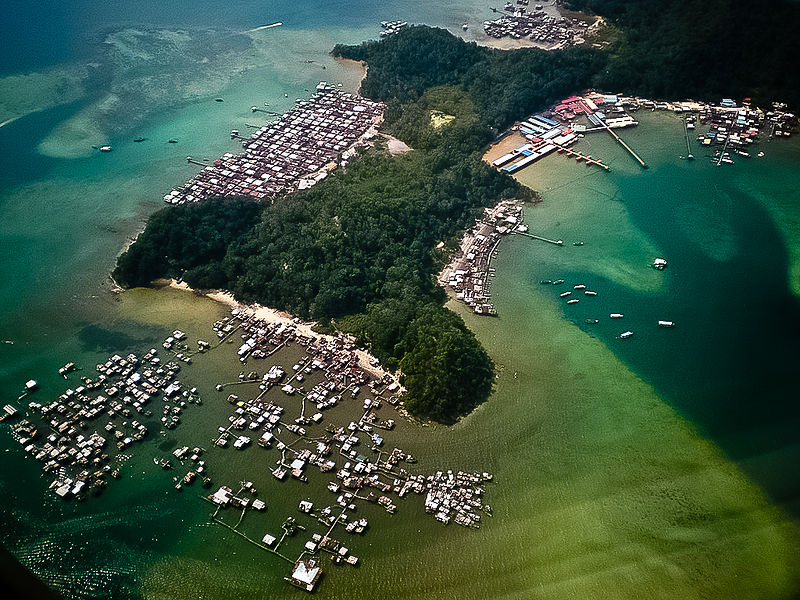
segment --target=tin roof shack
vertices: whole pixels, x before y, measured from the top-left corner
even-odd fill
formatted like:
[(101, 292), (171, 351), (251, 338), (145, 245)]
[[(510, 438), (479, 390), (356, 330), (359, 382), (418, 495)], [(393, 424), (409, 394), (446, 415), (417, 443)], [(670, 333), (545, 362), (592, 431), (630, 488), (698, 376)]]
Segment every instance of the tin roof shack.
[(286, 579), (293, 585), (310, 592), (313, 591), (322, 574), (321, 568), (317, 563), (315, 559), (311, 558), (307, 560), (298, 560), (295, 564), (290, 577)]

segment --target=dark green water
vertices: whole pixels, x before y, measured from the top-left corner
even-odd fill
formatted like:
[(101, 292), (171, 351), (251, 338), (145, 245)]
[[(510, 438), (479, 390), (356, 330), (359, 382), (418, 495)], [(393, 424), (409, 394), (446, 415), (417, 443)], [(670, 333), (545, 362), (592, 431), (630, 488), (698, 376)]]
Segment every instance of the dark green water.
[[(800, 304), (794, 294), (789, 252), (782, 230), (792, 225), (774, 221), (771, 212), (781, 197), (797, 193), (800, 175), (790, 164), (800, 158), (797, 143), (777, 141), (760, 145), (768, 156), (751, 159), (740, 158), (731, 168), (714, 167), (701, 150), (695, 162), (678, 161), (682, 132), (678, 117), (639, 114), (644, 126), (625, 134), (651, 163), (649, 171), (611, 174), (613, 193), (598, 204), (593, 226), (569, 221), (552, 223), (549, 213), (544, 227), (555, 235), (574, 237), (577, 227), (585, 246), (565, 248), (565, 252), (584, 255), (577, 265), (571, 256), (561, 274), (570, 282), (581, 282), (600, 292), (599, 297), (582, 299), (578, 305), (564, 307), (565, 316), (608, 345), (682, 414), (694, 423), (769, 492), (773, 499), (796, 514), (800, 507), (800, 481), (794, 471), (800, 457), (800, 407), (795, 400), (792, 375), (800, 357), (800, 347), (796, 343), (800, 327)], [(637, 235), (621, 236), (610, 248), (597, 241), (598, 227), (615, 227), (600, 211), (623, 211), (625, 222)], [(593, 193), (594, 174), (582, 182), (576, 181), (552, 193), (557, 202), (579, 202)], [(641, 272), (647, 264), (638, 257), (645, 247), (652, 247), (656, 256), (668, 257), (669, 267), (659, 274)], [(592, 152), (615, 156), (614, 166), (627, 158), (607, 140), (590, 138)], [(629, 273), (617, 278), (604, 272), (609, 260), (620, 260)], [(637, 289), (637, 285), (656, 276), (658, 291)], [(677, 322), (674, 330), (658, 330), (656, 322), (663, 319)], [(751, 193), (768, 181), (773, 197)], [(635, 331), (630, 340), (614, 339), (623, 330)], [(606, 318), (610, 312), (624, 312), (625, 318), (617, 321)], [(536, 266), (530, 276), (538, 280), (545, 271)], [(585, 318), (602, 318), (598, 325), (585, 325)], [(775, 173), (775, 163), (784, 165), (785, 170)], [(626, 260), (626, 250), (636, 260)], [(548, 261), (546, 269), (558, 268)]]

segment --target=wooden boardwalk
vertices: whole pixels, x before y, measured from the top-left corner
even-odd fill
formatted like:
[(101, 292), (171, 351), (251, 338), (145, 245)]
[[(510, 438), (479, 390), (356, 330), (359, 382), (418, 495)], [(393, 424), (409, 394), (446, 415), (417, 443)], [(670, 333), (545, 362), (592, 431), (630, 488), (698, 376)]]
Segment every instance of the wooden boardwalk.
[(561, 153), (565, 153), (569, 156), (574, 158), (579, 161), (584, 161), (588, 164), (591, 164), (599, 167), (607, 171), (610, 171), (610, 166), (606, 165), (600, 160), (562, 145), (555, 144), (558, 152)]

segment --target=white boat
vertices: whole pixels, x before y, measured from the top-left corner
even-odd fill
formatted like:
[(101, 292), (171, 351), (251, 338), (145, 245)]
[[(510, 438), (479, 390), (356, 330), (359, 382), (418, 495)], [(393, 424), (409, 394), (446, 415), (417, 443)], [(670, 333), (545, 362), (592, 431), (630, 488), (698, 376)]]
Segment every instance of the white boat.
[(566, 291), (562, 293), (559, 296), (563, 298), (571, 295), (572, 293), (572, 291)]
[(99, 150), (102, 152), (110, 152), (112, 151), (112, 147), (109, 145), (102, 145), (104, 146), (100, 146)]
[(674, 327), (675, 323), (672, 321), (663, 320), (659, 320), (658, 323), (658, 327), (669, 328)]
[(663, 270), (667, 265), (668, 264), (666, 260), (662, 258), (656, 257), (658, 258), (655, 258), (652, 265), (655, 269), (659, 270)]
[(579, 302), (579, 299), (570, 299), (572, 300), (568, 300), (567, 304), (575, 304)]
[(621, 313), (610, 313), (609, 317), (613, 319), (616, 319), (623, 318), (624, 315)]
[(597, 291), (587, 290), (583, 293), (587, 296), (597, 296)]
[(631, 331), (624, 331), (626, 332), (622, 332), (619, 336), (620, 339), (625, 339), (630, 338), (633, 334), (633, 332)]

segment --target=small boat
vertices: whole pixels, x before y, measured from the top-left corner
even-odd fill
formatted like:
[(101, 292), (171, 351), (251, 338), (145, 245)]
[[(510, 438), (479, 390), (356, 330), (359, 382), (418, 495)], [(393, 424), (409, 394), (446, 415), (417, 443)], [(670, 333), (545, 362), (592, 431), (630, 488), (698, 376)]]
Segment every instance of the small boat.
[(572, 293), (572, 291), (566, 291), (562, 293), (559, 296), (563, 298), (571, 295)]
[(170, 139), (169, 138), (168, 143), (174, 144), (178, 143), (178, 140), (174, 139)]
[(468, 28), (468, 23), (464, 23), (463, 25), (462, 23), (462, 28), (465, 32)]
[(224, 102), (224, 100), (225, 99), (217, 97), (219, 98), (215, 98), (215, 102)]
[(593, 318), (589, 318), (585, 319), (585, 321), (586, 324), (595, 324), (599, 323), (599, 319)]
[(584, 284), (580, 284), (573, 286), (573, 289), (576, 290), (584, 290), (586, 289), (586, 285)]
[(566, 281), (563, 279), (557, 279), (552, 282), (553, 285), (557, 285), (562, 284)]
[(658, 327), (669, 328), (674, 327), (675, 323), (672, 321), (663, 320), (659, 320), (658, 323)]
[(142, 142), (146, 140), (146, 138), (142, 137), (135, 137), (133, 141), (137, 143), (140, 142)]
[(624, 315), (621, 313), (610, 313), (609, 317), (613, 319), (623, 318)]
[(575, 304), (579, 302), (579, 299), (572, 299), (567, 301), (567, 304)]
[(633, 332), (631, 331), (624, 331), (626, 332), (622, 332), (619, 336), (619, 339), (625, 339), (630, 338), (633, 334)]
[(112, 147), (109, 145), (104, 145), (99, 147), (100, 152), (110, 152), (112, 151)]
[(539, 283), (542, 285), (549, 285), (553, 283), (552, 280), (546, 279), (542, 280), (541, 279)]
[(757, 156), (759, 157), (763, 157), (764, 156), (764, 152), (763, 151), (759, 151), (761, 152), (758, 152)]
[(658, 257), (656, 258), (655, 258), (652, 265), (655, 269), (659, 270), (663, 270), (667, 265), (668, 264), (666, 260), (662, 258)]
[(597, 292), (595, 291), (589, 290), (585, 290), (584, 293), (587, 296), (597, 296)]
[(582, 241), (576, 241), (578, 242), (573, 242), (573, 246), (583, 246), (584, 244), (584, 242)]

